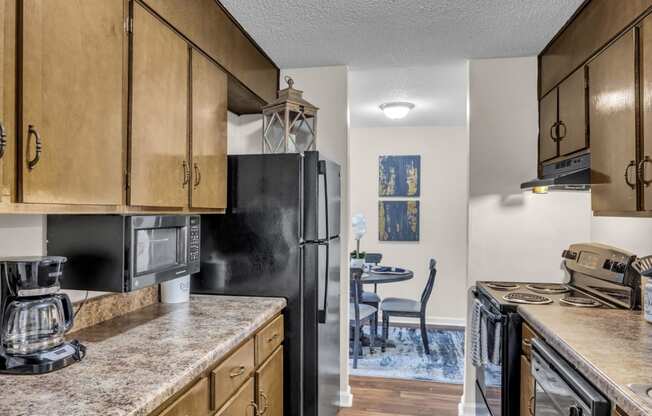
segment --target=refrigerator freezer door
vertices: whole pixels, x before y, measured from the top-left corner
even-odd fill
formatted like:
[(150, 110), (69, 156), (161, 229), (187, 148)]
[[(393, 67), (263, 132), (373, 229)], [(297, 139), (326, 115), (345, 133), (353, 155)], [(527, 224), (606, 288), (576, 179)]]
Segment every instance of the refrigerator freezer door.
[(333, 162), (326, 160), (319, 160), (319, 238), (322, 240), (340, 236), (340, 220), (341, 198), (341, 191), (340, 166)]
[[(320, 275), (327, 276), (327, 280), (320, 278), (319, 282), (321, 295), (320, 302), (325, 299), (326, 309), (324, 323), (320, 323), (318, 327), (318, 359), (319, 367), (318, 383), (319, 405), (318, 416), (335, 416), (338, 409), (337, 404), (339, 395), (340, 379), (340, 250), (340, 239), (334, 238), (326, 245), (320, 245)], [(321, 256), (325, 256), (327, 251), (328, 263), (326, 264), (321, 261)]]

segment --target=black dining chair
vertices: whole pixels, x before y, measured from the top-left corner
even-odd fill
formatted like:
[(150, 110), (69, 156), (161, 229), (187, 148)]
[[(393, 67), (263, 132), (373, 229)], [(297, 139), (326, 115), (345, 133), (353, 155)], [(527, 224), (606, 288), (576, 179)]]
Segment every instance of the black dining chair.
[(400, 317), (419, 318), (421, 334), (425, 353), (429, 355), (430, 351), (427, 334), (427, 329), (425, 319), (427, 304), (432, 292), (434, 286), (436, 273), (436, 259), (431, 259), (429, 265), (429, 275), (428, 280), (419, 301), (401, 298), (386, 298), (381, 302), (380, 309), (382, 311), (383, 327), (383, 337), (385, 341), (389, 338), (389, 325), (391, 316)]
[[(374, 316), (377, 315), (377, 308), (361, 303), (362, 287), (362, 283), (361, 279), (363, 271), (361, 268), (350, 268), (350, 293), (349, 316), (349, 324), (353, 329), (353, 368), (357, 368), (357, 363), (361, 348), (361, 342), (360, 337), (362, 326), (368, 321), (371, 327)], [(375, 337), (373, 329), (370, 333), (370, 347), (373, 351)]]
[[(377, 284), (374, 284), (374, 292), (364, 291), (363, 289), (361, 301), (364, 304), (372, 306), (378, 310), (380, 305), (381, 299), (377, 292)], [(372, 264), (375, 266), (379, 265), (382, 259), (382, 253), (365, 253), (365, 264)], [(378, 313), (377, 311), (372, 322), (372, 331), (377, 335), (378, 321)]]

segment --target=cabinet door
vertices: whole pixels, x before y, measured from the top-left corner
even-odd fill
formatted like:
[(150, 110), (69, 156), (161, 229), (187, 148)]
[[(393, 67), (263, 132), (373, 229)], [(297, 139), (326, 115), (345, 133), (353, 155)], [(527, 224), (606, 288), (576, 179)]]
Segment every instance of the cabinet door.
[(639, 163), (639, 170), (643, 184), (643, 206), (644, 210), (648, 211), (652, 210), (652, 16), (648, 16), (642, 22), (640, 28), (640, 72), (642, 88), (642, 152), (643, 158)]
[(520, 389), (521, 393), (520, 402), (520, 416), (534, 416), (534, 382), (531, 373), (531, 368), (530, 361), (523, 355), (521, 355), (520, 362)]
[(589, 90), (589, 110), (592, 162), (592, 171), (591, 175), (592, 189), (591, 195), (593, 211), (633, 211), (637, 210), (636, 185), (636, 126), (635, 35), (634, 31), (629, 31), (592, 61), (588, 64)]
[(134, 3), (132, 87), (133, 93), (130, 174), (130, 205), (156, 207), (183, 207), (187, 205), (190, 180), (190, 168), (187, 157), (188, 123), (189, 52), (187, 44), (169, 28), (138, 4)]
[(193, 183), (191, 197), (191, 206), (195, 208), (226, 208), (227, 156), (227, 75), (212, 62), (198, 52), (193, 50), (192, 55), (192, 149)]
[(214, 416), (256, 416), (260, 414), (256, 410), (256, 406), (254, 400), (254, 383), (253, 378), (250, 378), (236, 393)]
[(22, 201), (32, 203), (89, 204), (120, 205), (123, 199), (123, 148), (125, 128), (125, 110), (123, 96), (123, 78), (126, 59), (126, 45), (125, 28), (126, 4), (125, 0), (23, 0), (22, 5), (22, 143)]
[(585, 72), (584, 67), (581, 67), (562, 83), (558, 88), (559, 112), (559, 150), (560, 156), (571, 154), (587, 147), (586, 110), (586, 91)]
[(284, 406), (283, 399), (284, 395), (283, 366), (283, 347), (279, 346), (266, 362), (256, 371), (256, 402), (261, 413), (263, 413), (267, 416), (283, 416), (283, 410)]
[(543, 162), (551, 159), (557, 157), (558, 153), (557, 143), (556, 139), (557, 135), (556, 129), (557, 125), (557, 89), (555, 89), (541, 99), (539, 110), (539, 162)]

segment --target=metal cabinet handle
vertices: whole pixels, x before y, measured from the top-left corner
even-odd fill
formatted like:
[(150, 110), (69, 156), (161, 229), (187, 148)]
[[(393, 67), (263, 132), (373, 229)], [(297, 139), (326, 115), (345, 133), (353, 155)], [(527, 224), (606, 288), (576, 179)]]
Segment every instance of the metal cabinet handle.
[(251, 401), (247, 406), (248, 409), (249, 407), (253, 408), (253, 416), (257, 416), (260, 415), (259, 410), (257, 404), (253, 401)]
[(260, 412), (260, 416), (264, 415), (267, 411), (269, 407), (269, 399), (265, 393), (261, 390), (260, 393), (259, 393), (262, 400), (260, 400), (264, 403), (263, 406), (262, 410)]
[(273, 342), (275, 340), (280, 336), (276, 333), (274, 333), (271, 337), (267, 339), (267, 343)]
[(184, 160), (182, 165), (183, 171), (183, 180), (182, 187), (186, 188), (185, 187), (190, 181), (190, 170), (187, 162)]
[(565, 123), (563, 121), (559, 121), (558, 124), (558, 132), (562, 131), (559, 129), (563, 127), (563, 133), (559, 133), (558, 138), (557, 136), (557, 141), (560, 141), (566, 137), (566, 133), (567, 131)]
[(29, 145), (29, 140), (33, 135), (35, 138), (35, 154), (33, 159), (27, 161), (28, 165), (28, 169), (33, 169), (37, 164), (40, 160), (41, 155), (42, 151), (42, 141), (40, 136), (37, 130), (33, 125), (29, 125), (28, 127), (27, 140)]
[(195, 176), (194, 187), (198, 187), (201, 181), (201, 173), (199, 167), (197, 163), (194, 163), (194, 170)]
[(7, 143), (6, 137), (6, 131), (4, 126), (0, 121), (0, 159), (3, 157), (5, 152)]
[(646, 155), (643, 160), (640, 161), (638, 167), (638, 175), (640, 182), (644, 184), (646, 187), (652, 184), (652, 180), (646, 180), (646, 163), (652, 163), (652, 159), (647, 155)]
[(557, 142), (559, 138), (558, 137), (556, 134), (557, 132), (556, 126), (557, 128), (558, 124), (556, 121), (551, 127), (550, 130), (550, 137), (553, 141)]
[(246, 369), (246, 367), (245, 366), (241, 366), (231, 371), (229, 374), (230, 377), (233, 378), (240, 376), (245, 373)]
[(534, 408), (534, 404), (535, 396), (530, 396), (528, 403), (528, 410), (530, 415), (533, 416), (534, 416), (535, 412)]
[(626, 183), (630, 188), (635, 189), (636, 184), (631, 182), (630, 179), (630, 171), (631, 167), (636, 169), (636, 163), (633, 159), (632, 161), (630, 161), (625, 170), (625, 175), (624, 173)]

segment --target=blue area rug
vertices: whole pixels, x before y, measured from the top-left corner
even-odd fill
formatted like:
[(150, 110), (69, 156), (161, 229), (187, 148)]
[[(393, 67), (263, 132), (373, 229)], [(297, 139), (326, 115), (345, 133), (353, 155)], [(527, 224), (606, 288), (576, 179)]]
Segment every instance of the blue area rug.
[[(375, 348), (375, 353), (370, 355), (368, 347), (363, 348), (364, 355), (358, 359), (358, 369), (353, 369), (352, 359), (349, 360), (350, 375), (395, 378), (457, 384), (463, 384), (464, 368), (464, 329), (441, 329), (433, 328), (428, 330), (428, 336), (431, 355), (429, 356), (424, 353), (420, 332), (417, 328), (403, 327), (396, 327), (390, 327), (389, 338), (396, 346), (396, 348), (389, 348), (383, 353), (380, 348)], [(369, 332), (369, 327), (365, 326), (364, 330), (367, 335)]]

